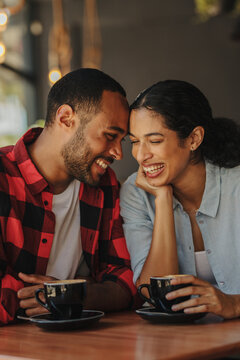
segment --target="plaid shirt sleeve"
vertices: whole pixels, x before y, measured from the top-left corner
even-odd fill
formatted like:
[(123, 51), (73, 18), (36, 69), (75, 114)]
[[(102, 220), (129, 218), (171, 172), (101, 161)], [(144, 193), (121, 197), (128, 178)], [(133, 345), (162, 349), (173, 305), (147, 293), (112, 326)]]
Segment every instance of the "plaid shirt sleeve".
[(19, 140), (15, 146), (10, 146), (0, 149), (0, 325), (14, 321), (19, 308), (19, 301), (17, 297), (17, 291), (26, 285), (18, 277), (19, 271), (29, 274), (34, 273), (41, 274), (45, 274), (54, 231), (54, 226), (53, 215), (50, 210), (49, 200), (52, 196), (46, 189), (47, 183), (37, 171), (30, 159), (24, 142), (33, 141), (40, 131), (36, 129), (31, 129)]
[(0, 324), (6, 324), (14, 320), (16, 312), (19, 307), (19, 302), (15, 293), (24, 286), (23, 282), (16, 278), (16, 276), (7, 265), (7, 261), (3, 245), (2, 236), (0, 236)]

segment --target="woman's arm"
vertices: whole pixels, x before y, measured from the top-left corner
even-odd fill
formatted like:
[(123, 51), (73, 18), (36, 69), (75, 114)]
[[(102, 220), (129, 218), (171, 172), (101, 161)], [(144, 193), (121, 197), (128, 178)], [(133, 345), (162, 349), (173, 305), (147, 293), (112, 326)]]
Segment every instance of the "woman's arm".
[(149, 283), (149, 278), (152, 276), (164, 276), (170, 274), (178, 274), (178, 264), (177, 249), (175, 231), (173, 209), (173, 194), (171, 186), (167, 186), (155, 187), (149, 186), (140, 169), (136, 181), (136, 185), (139, 187), (155, 196), (155, 216), (150, 249), (144, 264), (140, 275), (136, 283), (137, 286), (143, 283)]

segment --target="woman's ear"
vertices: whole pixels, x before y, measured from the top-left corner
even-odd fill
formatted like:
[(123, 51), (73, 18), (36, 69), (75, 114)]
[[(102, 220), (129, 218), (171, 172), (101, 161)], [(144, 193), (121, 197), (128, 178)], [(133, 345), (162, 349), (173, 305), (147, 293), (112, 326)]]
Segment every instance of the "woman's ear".
[(63, 104), (57, 109), (56, 116), (56, 121), (60, 126), (70, 128), (74, 126), (75, 121), (74, 116), (74, 112), (71, 106), (67, 104)]
[(204, 138), (204, 128), (202, 126), (199, 126), (195, 127), (189, 136), (190, 144), (190, 150), (193, 151), (197, 150), (198, 148), (201, 144)]

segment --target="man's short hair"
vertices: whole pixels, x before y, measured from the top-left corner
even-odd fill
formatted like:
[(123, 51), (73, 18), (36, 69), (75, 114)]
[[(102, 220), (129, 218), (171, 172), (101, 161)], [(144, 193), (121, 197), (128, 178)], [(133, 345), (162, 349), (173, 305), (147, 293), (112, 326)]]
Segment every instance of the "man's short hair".
[(100, 70), (89, 68), (81, 68), (67, 74), (55, 83), (49, 91), (47, 105), (47, 112), (45, 126), (51, 125), (54, 121), (57, 110), (62, 104), (68, 104), (75, 111), (81, 110), (86, 113), (98, 113), (103, 91), (106, 90), (119, 93), (126, 98), (126, 92), (118, 82), (111, 77)]

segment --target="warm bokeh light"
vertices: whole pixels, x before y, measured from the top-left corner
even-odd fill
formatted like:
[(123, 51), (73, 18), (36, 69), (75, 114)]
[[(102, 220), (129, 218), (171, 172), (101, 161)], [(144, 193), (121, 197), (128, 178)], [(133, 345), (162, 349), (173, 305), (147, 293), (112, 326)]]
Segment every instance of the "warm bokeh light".
[(62, 77), (61, 71), (58, 69), (54, 69), (50, 71), (49, 74), (49, 80), (51, 84), (53, 84)]
[(41, 22), (36, 20), (34, 21), (30, 24), (30, 29), (31, 33), (35, 36), (37, 36), (41, 35), (43, 31), (43, 27)]
[(3, 27), (3, 29), (6, 25), (8, 21), (8, 16), (6, 12), (4, 10), (0, 9), (0, 28)]
[(5, 43), (0, 42), (0, 58), (4, 57), (6, 52), (6, 48), (4, 44)]

